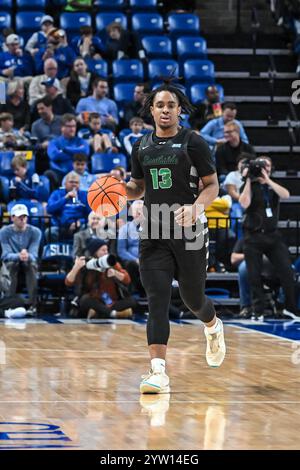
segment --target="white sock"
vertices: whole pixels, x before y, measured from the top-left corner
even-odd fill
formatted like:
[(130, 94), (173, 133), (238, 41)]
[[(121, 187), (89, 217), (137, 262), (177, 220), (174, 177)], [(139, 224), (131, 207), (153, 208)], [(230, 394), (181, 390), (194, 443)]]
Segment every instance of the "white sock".
[(165, 370), (165, 360), (164, 360), (160, 358), (153, 358), (151, 361), (151, 369), (156, 371), (158, 370), (164, 372)]
[(218, 333), (221, 329), (221, 324), (219, 319), (217, 318), (216, 317), (216, 321), (214, 325), (210, 327), (206, 327), (207, 330), (209, 334), (213, 334)]

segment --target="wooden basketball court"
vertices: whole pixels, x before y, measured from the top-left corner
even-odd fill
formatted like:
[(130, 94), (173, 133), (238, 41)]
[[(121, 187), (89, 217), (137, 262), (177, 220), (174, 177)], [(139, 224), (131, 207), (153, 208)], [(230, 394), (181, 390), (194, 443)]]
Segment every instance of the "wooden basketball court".
[(210, 369), (205, 362), (205, 341), (202, 327), (197, 321), (183, 324), (172, 324), (168, 363), (168, 372), (171, 379), (172, 394), (153, 396), (139, 396), (140, 375), (146, 372), (149, 364), (145, 336), (145, 325), (125, 320), (112, 323), (93, 324), (77, 323), (55, 324), (27, 322), (17, 328), (9, 322), (0, 324), (1, 355), (0, 376), (0, 449), (9, 448), (132, 449), (298, 449), (300, 445), (299, 429), (300, 415), (300, 356), (297, 343), (249, 329), (231, 325), (225, 327), (228, 355), (221, 369)]

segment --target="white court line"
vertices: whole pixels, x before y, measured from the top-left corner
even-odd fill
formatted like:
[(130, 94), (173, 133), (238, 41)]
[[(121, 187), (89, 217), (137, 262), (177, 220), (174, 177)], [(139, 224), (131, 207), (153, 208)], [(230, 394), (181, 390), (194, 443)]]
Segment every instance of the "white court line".
[[(195, 404), (300, 404), (300, 401), (286, 400), (246, 400), (244, 401), (234, 400), (176, 400), (171, 399), (170, 404), (176, 403)], [(58, 403), (71, 404), (90, 404), (94, 403), (103, 404), (108, 404), (135, 403), (140, 404), (138, 397), (136, 400), (82, 400), (78, 401), (70, 400), (44, 400), (38, 401), (40, 400), (7, 401), (1, 400), (0, 404), (23, 404), (27, 403), (42, 404), (54, 404)]]
[[(294, 339), (288, 338), (264, 331), (262, 331), (254, 329), (248, 328), (254, 333), (258, 333), (262, 335), (265, 335), (270, 336), (277, 339), (281, 341), (282, 340), (290, 342), (295, 342), (300, 341), (300, 333), (298, 339)], [(239, 325), (225, 324), (227, 327), (240, 328), (242, 329), (246, 327), (245, 326)], [(226, 340), (226, 335), (225, 338)]]

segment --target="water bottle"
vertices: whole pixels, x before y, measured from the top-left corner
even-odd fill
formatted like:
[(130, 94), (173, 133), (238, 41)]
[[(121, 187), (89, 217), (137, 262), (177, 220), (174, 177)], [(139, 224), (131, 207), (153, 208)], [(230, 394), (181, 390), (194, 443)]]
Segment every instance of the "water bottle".
[(32, 179), (32, 187), (35, 188), (38, 186), (39, 186), (40, 182), (40, 178), (38, 174), (36, 173), (35, 172), (32, 176), (31, 181)]
[(10, 181), (9, 192), (9, 199), (12, 200), (16, 199), (17, 197), (17, 189), (15, 185), (13, 180)]

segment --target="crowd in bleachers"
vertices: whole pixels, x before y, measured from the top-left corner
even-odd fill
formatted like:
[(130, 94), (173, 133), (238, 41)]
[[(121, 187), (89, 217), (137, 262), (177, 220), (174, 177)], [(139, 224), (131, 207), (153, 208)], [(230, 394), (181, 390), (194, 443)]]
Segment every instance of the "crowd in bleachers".
[[(116, 224), (121, 236), (116, 244), (108, 238), (110, 221), (98, 217), (90, 211), (87, 201), (87, 189), (100, 173), (110, 173), (123, 181), (130, 170), (130, 155), (133, 144), (145, 133), (154, 128), (150, 116), (142, 119), (139, 114), (148, 91), (162, 82), (163, 77), (172, 76), (195, 104), (195, 110), (190, 117), (182, 116), (182, 122), (201, 134), (211, 147), (215, 158), (221, 186), (219, 197), (207, 211), (212, 243), (216, 243), (217, 249), (212, 251), (209, 269), (214, 272), (230, 269), (230, 254), (235, 240), (240, 234), (239, 222), (230, 227), (229, 216), (240, 217), (242, 212), (238, 202), (238, 195), (242, 180), (239, 156), (243, 152), (247, 152), (248, 157), (255, 154), (241, 123), (237, 120), (237, 109), (234, 103), (224, 103), (224, 89), (215, 83), (214, 64), (206, 58), (206, 40), (200, 36), (200, 18), (193, 12), (194, 2), (184, 2), (120, 0), (33, 1), (19, 0), (14, 1), (1, 2), (0, 24), (1, 36), (0, 75), (6, 86), (6, 102), (0, 105), (0, 191), (2, 210), (11, 214), (13, 225), (3, 228), (1, 234), (2, 260), (11, 255), (13, 261), (8, 267), (14, 279), (9, 292), (15, 293), (18, 277), (15, 260), (20, 259), (31, 269), (25, 269), (26, 283), (31, 285), (28, 302), (34, 311), (36, 304), (36, 276), (38, 255), (36, 249), (37, 239), (44, 247), (44, 259), (49, 255), (49, 243), (63, 242), (74, 249), (68, 255), (80, 256), (86, 254), (91, 239), (97, 238), (109, 243), (109, 248), (121, 260), (119, 280), (131, 278), (130, 293), (144, 294), (139, 278), (136, 239), (139, 211), (132, 208), (133, 221), (123, 227), (121, 217)], [(26, 222), (26, 216), (30, 216), (24, 241), (21, 229), (18, 241), (9, 240), (9, 232), (19, 217)], [(35, 234), (36, 239), (27, 238), (27, 229)], [(74, 285), (76, 275), (72, 276), (67, 285)], [(116, 291), (112, 288), (111, 292), (116, 302)], [(80, 272), (79, 261), (74, 269)], [(84, 311), (90, 310), (85, 304)]]

